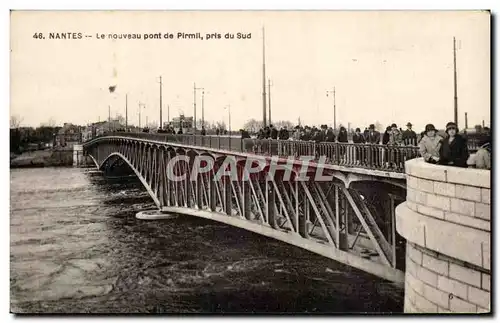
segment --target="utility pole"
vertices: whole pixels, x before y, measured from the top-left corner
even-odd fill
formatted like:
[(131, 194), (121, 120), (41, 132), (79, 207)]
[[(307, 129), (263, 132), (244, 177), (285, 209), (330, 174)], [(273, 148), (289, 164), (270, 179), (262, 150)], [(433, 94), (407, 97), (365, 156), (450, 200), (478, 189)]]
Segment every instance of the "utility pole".
[(269, 124), (272, 124), (271, 111), (271, 82), (269, 78), (268, 79), (268, 100), (269, 116)]
[(457, 90), (457, 78), (456, 59), (456, 41), (454, 36), (453, 39), (453, 56), (454, 76), (454, 121), (456, 125), (456, 126), (458, 130), (458, 109)]
[(146, 106), (142, 103), (140, 102), (138, 103), (139, 107), (139, 128), (141, 128), (141, 110), (143, 106)]
[(194, 90), (194, 109), (193, 126), (193, 134), (196, 134), (196, 101), (196, 90), (205, 90), (202, 88), (196, 88), (196, 84), (194, 82), (193, 92)]
[(466, 111), (465, 114), (465, 129), (468, 129), (468, 115)]
[(202, 92), (202, 124), (201, 126), (203, 130), (204, 128), (204, 89)]
[(126, 132), (128, 129), (128, 94), (126, 94), (126, 107), (125, 128)]
[(327, 97), (328, 97), (330, 92), (331, 93), (333, 94), (333, 99), (334, 117), (334, 131), (336, 128), (336, 91), (334, 86), (332, 91), (327, 90), (326, 93)]
[(263, 77), (262, 81), (263, 93), (262, 91), (263, 109), (263, 127), (266, 127), (266, 109), (266, 88), (265, 59), (265, 31), (264, 27), (262, 27), (262, 31), (263, 51), (263, 69), (262, 73), (263, 73), (262, 77)]
[(163, 128), (162, 119), (162, 76), (158, 77), (160, 78), (159, 85), (160, 83), (160, 122), (159, 129), (161, 129)]
[(229, 103), (224, 109), (228, 108), (228, 121), (229, 135), (231, 135), (231, 106)]
[(196, 132), (196, 85), (195, 82), (193, 87), (194, 95), (194, 109), (193, 126), (193, 133), (195, 136)]
[(170, 122), (170, 118), (169, 113), (170, 109), (169, 111), (169, 105), (167, 105), (167, 116), (168, 120), (167, 120), (169, 124)]

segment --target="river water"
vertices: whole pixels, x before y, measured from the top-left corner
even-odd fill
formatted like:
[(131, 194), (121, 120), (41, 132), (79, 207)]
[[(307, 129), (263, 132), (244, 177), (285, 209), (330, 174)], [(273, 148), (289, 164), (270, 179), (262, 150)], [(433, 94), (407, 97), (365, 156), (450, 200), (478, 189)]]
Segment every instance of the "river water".
[(46, 168), (42, 169), (11, 169), (10, 256), (11, 311), (15, 313), (181, 313), (246, 312), (403, 312), (403, 290), (384, 280), (285, 243), (212, 221), (186, 216), (168, 220), (146, 221), (134, 218), (138, 211), (155, 207), (152, 201), (138, 180), (110, 180), (77, 168)]

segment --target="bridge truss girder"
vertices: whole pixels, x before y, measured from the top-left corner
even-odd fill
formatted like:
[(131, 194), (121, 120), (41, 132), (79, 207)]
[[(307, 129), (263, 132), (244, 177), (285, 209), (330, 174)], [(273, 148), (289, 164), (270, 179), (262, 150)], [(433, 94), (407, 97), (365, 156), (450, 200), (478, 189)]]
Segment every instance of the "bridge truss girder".
[[(335, 178), (329, 182), (299, 181), (285, 181), (278, 175), (268, 180), (258, 177), (252, 177), (248, 180), (232, 180), (228, 177), (214, 181), (215, 171), (198, 174), (191, 179), (191, 166), (184, 162), (177, 162), (172, 170), (167, 167), (174, 156), (186, 155), (191, 165), (196, 155), (210, 156), (215, 164), (220, 166), (224, 156), (201, 148), (196, 151), (183, 149), (166, 143), (159, 144), (126, 138), (102, 138), (86, 145), (85, 149), (101, 169), (111, 166), (110, 160), (124, 160), (140, 179), (159, 208), (164, 210), (184, 208), (205, 211), (237, 219), (270, 228), (282, 234), (292, 235), (298, 246), (302, 243), (315, 244), (330, 248), (340, 255), (336, 260), (349, 259), (348, 264), (399, 283), (405, 278), (397, 259), (403, 259), (404, 255), (397, 257), (396, 238), (394, 227), (394, 213), (376, 209), (360, 191), (351, 187), (346, 187), (346, 181)], [(236, 156), (238, 173), (243, 174), (248, 171), (244, 167), (246, 156)], [(180, 181), (172, 181), (168, 175), (170, 173), (187, 175)], [(388, 194), (387, 198), (395, 209), (394, 196)], [(350, 174), (344, 174), (345, 178), (349, 178)], [(345, 253), (350, 254), (347, 259)]]

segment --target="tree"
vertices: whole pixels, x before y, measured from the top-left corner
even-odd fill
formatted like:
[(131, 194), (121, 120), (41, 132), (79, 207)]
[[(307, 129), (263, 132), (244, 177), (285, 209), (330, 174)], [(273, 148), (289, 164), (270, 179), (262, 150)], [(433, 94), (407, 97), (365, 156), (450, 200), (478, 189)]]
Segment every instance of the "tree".
[(212, 125), (214, 125), (216, 129), (220, 129), (225, 130), (227, 129), (226, 125), (224, 121), (216, 121), (218, 122), (214, 122), (216, 123)]
[(256, 133), (262, 126), (262, 122), (260, 122), (254, 119), (250, 119), (244, 124), (243, 128), (251, 132), (252, 133)]
[(290, 122), (292, 121), (283, 120), (279, 120), (272, 123), (273, 125), (276, 129), (279, 129), (283, 127), (287, 127), (287, 129), (290, 129), (294, 127), (294, 123)]
[(120, 125), (121, 126), (123, 126), (124, 128), (125, 124), (125, 118), (120, 114), (116, 114), (115, 119)]
[(11, 115), (10, 118), (10, 127), (11, 129), (15, 129), (19, 128), (20, 125), (22, 121), (22, 118), (20, 116), (16, 115)]

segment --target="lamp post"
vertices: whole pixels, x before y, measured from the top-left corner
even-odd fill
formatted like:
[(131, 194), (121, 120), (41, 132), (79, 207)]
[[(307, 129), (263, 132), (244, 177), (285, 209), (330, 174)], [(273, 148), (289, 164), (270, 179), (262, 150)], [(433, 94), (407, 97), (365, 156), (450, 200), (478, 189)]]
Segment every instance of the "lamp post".
[(330, 92), (333, 96), (333, 100), (334, 116), (334, 131), (336, 128), (336, 94), (335, 87), (333, 87), (333, 90), (327, 90), (326, 92), (326, 96), (328, 97)]
[(160, 110), (159, 108), (160, 118), (159, 129), (161, 129), (163, 128), (162, 119), (162, 84), (162, 76), (159, 76), (160, 91), (159, 98)]
[(139, 128), (141, 128), (141, 109), (144, 108), (145, 108), (145, 104), (144, 104), (140, 102), (138, 103), (139, 107)]
[(197, 88), (195, 82), (193, 87), (194, 99), (194, 111), (193, 120), (193, 135), (197, 134), (196, 133), (196, 111), (197, 113), (196, 104), (196, 90), (204, 90), (204, 88)]
[(224, 107), (225, 111), (227, 108), (228, 112), (228, 127), (229, 135), (231, 135), (231, 107), (229, 103), (228, 105)]

